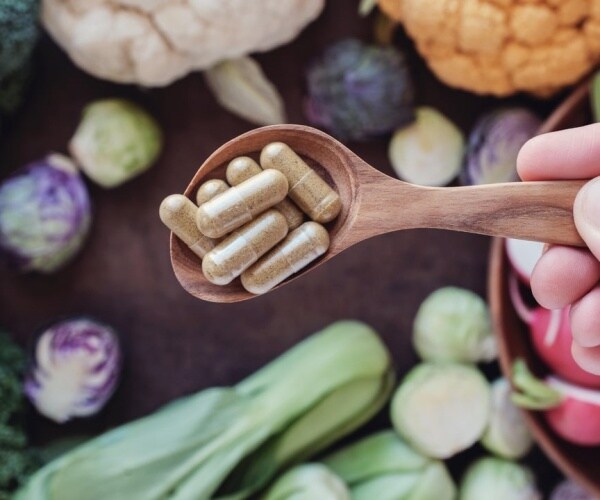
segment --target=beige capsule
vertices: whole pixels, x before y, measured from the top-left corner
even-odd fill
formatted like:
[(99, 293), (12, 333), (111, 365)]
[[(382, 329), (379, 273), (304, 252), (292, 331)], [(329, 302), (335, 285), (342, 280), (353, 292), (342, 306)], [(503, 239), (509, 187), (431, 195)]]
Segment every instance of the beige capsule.
[(341, 209), (341, 200), (338, 194), (310, 167), (287, 145), (281, 142), (273, 142), (263, 148), (260, 158), (260, 163), (264, 169), (274, 169), (283, 173), (287, 178), (289, 185), (289, 195), (292, 199), (312, 220), (323, 223), (333, 220), (339, 213)]
[(199, 230), (205, 235), (212, 238), (218, 238), (242, 226), (267, 209), (280, 202), (287, 195), (288, 183), (284, 175), (276, 170), (268, 169), (236, 186), (229, 189), (199, 207), (196, 218), (196, 223)]
[[(243, 156), (236, 158), (229, 163), (226, 170), (226, 176), (228, 183), (232, 186), (236, 186), (263, 171), (258, 163), (250, 157)], [(286, 219), (289, 229), (293, 230), (302, 224), (304, 217), (303, 213), (290, 199), (286, 198), (274, 206), (278, 210), (279, 210)]]
[(213, 239), (207, 237), (200, 232), (196, 226), (195, 219), (198, 208), (193, 202), (183, 195), (179, 194), (173, 194), (165, 198), (161, 203), (159, 211), (159, 215), (162, 222), (178, 237), (197, 255), (201, 258), (215, 247), (216, 243)]
[(214, 179), (204, 182), (198, 189), (196, 195), (196, 204), (199, 206), (215, 197), (220, 194), (228, 190), (230, 186), (224, 181), (220, 179)]
[(278, 245), (241, 275), (241, 283), (247, 291), (256, 294), (265, 293), (325, 253), (329, 247), (330, 240), (327, 230), (317, 222), (306, 222), (292, 232)]
[(204, 276), (212, 283), (219, 285), (226, 285), (241, 274), (287, 235), (288, 229), (285, 219), (277, 210), (270, 209), (246, 225), (234, 232), (217, 245), (214, 249), (205, 255), (202, 265)]

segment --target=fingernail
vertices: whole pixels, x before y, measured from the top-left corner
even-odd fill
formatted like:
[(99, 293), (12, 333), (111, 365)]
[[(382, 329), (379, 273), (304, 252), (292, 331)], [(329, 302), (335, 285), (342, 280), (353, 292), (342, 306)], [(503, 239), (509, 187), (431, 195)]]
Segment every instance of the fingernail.
[(585, 222), (597, 230), (600, 230), (600, 177), (594, 179), (585, 185), (578, 196), (579, 200), (577, 200), (579, 204), (580, 212)]

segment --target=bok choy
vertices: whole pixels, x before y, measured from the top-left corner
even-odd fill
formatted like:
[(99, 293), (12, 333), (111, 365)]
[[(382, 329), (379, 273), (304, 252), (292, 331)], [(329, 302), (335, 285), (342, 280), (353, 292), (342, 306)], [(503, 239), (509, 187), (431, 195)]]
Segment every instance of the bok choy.
[(307, 458), (356, 428), (373, 416), (387, 400), (394, 383), (394, 376), (388, 352), (373, 330), (361, 323), (346, 321), (336, 323), (308, 339), (234, 387), (208, 389), (170, 404), (153, 414), (110, 431), (74, 449), (41, 469), (17, 495), (16, 500), (104, 500), (202, 499), (215, 498), (232, 500), (245, 498), (263, 487), (283, 467)]

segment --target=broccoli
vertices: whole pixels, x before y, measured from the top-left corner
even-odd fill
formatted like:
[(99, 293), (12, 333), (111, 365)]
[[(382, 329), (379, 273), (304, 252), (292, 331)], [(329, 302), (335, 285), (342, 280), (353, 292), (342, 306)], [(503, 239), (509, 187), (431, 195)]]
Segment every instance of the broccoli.
[(34, 472), (41, 464), (37, 451), (28, 447), (28, 441), (22, 425), (24, 404), (24, 399), (22, 389), (22, 379), (25, 367), (25, 354), (7, 335), (0, 332), (0, 500), (4, 500), (10, 498), (14, 490), (25, 482), (28, 476)]
[(0, 80), (17, 71), (28, 62), (38, 37), (38, 28), (37, 24), (39, 5), (38, 0), (0, 0)]
[(0, 113), (5, 114), (14, 112), (22, 100), (25, 87), (29, 80), (31, 55), (37, 41), (39, 32), (37, 23), (39, 7), (39, 0), (0, 0)]

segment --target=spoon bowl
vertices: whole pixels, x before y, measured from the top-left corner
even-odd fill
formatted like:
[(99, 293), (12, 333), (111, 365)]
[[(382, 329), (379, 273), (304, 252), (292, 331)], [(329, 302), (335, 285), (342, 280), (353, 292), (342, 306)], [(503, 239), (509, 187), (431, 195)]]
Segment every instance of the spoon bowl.
[[(223, 173), (228, 162), (239, 156), (250, 156), (257, 159), (263, 147), (272, 142), (284, 142), (329, 181), (341, 197), (342, 209), (337, 218), (327, 225), (331, 242), (329, 250), (318, 260), (273, 289), (281, 287), (326, 262), (354, 244), (374, 236), (397, 230), (416, 228), (437, 228), (582, 246), (582, 241), (574, 226), (572, 212), (574, 197), (584, 181), (555, 181), (499, 184), (479, 186), (440, 188), (417, 186), (394, 179), (376, 170), (339, 142), (322, 131), (302, 125), (274, 125), (253, 130), (231, 140), (215, 151), (201, 166), (183, 193), (193, 200), (196, 191), (202, 183)], [(205, 278), (198, 258), (185, 244), (172, 234), (170, 245), (171, 260), (176, 277), (185, 290), (197, 298), (212, 302), (229, 303), (257, 297), (244, 290), (238, 280), (226, 286), (215, 286)]]

